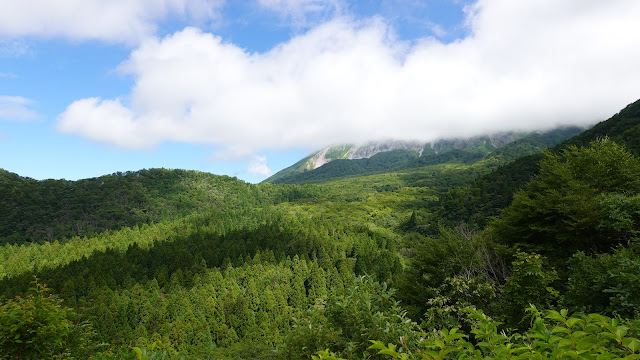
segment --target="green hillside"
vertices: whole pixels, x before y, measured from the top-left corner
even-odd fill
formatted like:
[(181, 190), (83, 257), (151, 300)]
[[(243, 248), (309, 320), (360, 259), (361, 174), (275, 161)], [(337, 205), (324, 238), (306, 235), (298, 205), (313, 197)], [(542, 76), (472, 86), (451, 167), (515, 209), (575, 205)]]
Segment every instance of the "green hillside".
[(264, 182), (273, 183), (277, 183), (281, 179), (293, 176), (299, 173), (307, 170), (307, 165), (309, 160), (318, 153), (312, 153), (294, 164), (276, 173), (264, 180)]
[[(638, 124), (637, 102), (611, 119), (563, 143), (552, 152), (512, 161), (522, 155), (535, 154), (579, 131), (561, 128), (552, 133), (533, 134), (493, 150), (486, 142), (462, 149), (452, 146), (422, 158), (407, 150), (384, 151), (368, 159), (335, 161), (308, 173), (307, 184), (247, 184), (232, 178), (188, 171), (154, 169), (76, 181), (37, 181), (2, 172), (2, 229), (14, 243), (0, 246), (0, 359), (88, 358), (95, 359), (308, 359), (495, 359), (640, 358), (640, 160), (628, 132)], [(30, 228), (46, 230), (52, 226), (61, 236), (33, 237)], [(79, 221), (95, 222), (91, 231), (77, 233)], [(338, 177), (318, 170), (326, 167), (350, 175)]]
[[(280, 171), (266, 179), (262, 182), (275, 183), (279, 183), (283, 182), (283, 179), (291, 178), (302, 173), (312, 170), (314, 165), (312, 159), (319, 153), (317, 152), (311, 154), (292, 165)], [(324, 155), (325, 158), (331, 161), (335, 160), (346, 159), (353, 145), (344, 145), (342, 146), (333, 146), (329, 147)]]
[(407, 166), (410, 162), (418, 157), (417, 153), (406, 150), (394, 150), (392, 151), (378, 153), (370, 158), (349, 160), (347, 159), (337, 159), (330, 162), (317, 169), (271, 180), (274, 184), (285, 183), (301, 183), (318, 182), (350, 176), (359, 176), (401, 169)]
[[(439, 213), (440, 217), (454, 223), (462, 221), (475, 224), (481, 227), (487, 224), (487, 219), (499, 214), (500, 210), (509, 205), (513, 198), (513, 193), (521, 188), (537, 174), (539, 170), (538, 164), (544, 157), (540, 154), (531, 153), (531, 155), (523, 157), (505, 165), (465, 186), (451, 190), (444, 199), (441, 211)], [(557, 153), (571, 145), (580, 146), (586, 146), (592, 141), (605, 136), (629, 149), (633, 155), (640, 156), (640, 136), (634, 136), (640, 132), (640, 100), (629, 105), (606, 121), (601, 122), (591, 128), (552, 147), (550, 151)]]
[(526, 155), (537, 153), (566, 139), (579, 133), (581, 129), (574, 127), (556, 129), (542, 133), (534, 133), (526, 135), (511, 135), (522, 137), (514, 141), (503, 140), (508, 144), (496, 148), (489, 137), (482, 137), (469, 139), (441, 140), (425, 146), (421, 156), (413, 151), (399, 149), (378, 153), (370, 158), (360, 159), (344, 159), (350, 147), (335, 147), (329, 148), (332, 161), (312, 170), (308, 170), (309, 161), (318, 153), (312, 154), (293, 165), (275, 174), (263, 182), (296, 184), (303, 183), (321, 182), (344, 177), (360, 176), (446, 163), (464, 163), (469, 164), (479, 161), (491, 168), (498, 164), (504, 164)]
[(105, 231), (166, 220), (177, 219), (197, 211), (213, 207), (231, 206), (237, 208), (263, 202), (279, 201), (280, 194), (272, 195), (268, 186), (256, 187), (233, 178), (194, 171), (155, 169), (113, 174), (79, 181), (51, 180), (36, 181), (0, 169), (0, 211), (3, 215), (0, 219), (0, 244), (10, 243), (15, 244), (60, 240), (74, 236), (90, 236)]

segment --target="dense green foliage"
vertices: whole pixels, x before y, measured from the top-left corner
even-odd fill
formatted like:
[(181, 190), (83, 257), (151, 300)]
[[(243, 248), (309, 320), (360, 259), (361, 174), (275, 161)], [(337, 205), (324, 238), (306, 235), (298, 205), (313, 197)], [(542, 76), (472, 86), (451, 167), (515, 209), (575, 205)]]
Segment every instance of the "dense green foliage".
[[(156, 343), (169, 354), (199, 358), (220, 348), (228, 348), (250, 341), (270, 347), (282, 345), (294, 317), (308, 307), (333, 295), (352, 281), (355, 273), (369, 273), (390, 281), (402, 271), (401, 261), (394, 246), (394, 234), (376, 230), (374, 223), (356, 225), (351, 217), (333, 218), (319, 214), (313, 218), (299, 205), (281, 204), (282, 209), (222, 211), (214, 209), (172, 222), (166, 222), (102, 234), (95, 238), (74, 238), (64, 243), (28, 244), (2, 247), (4, 281), (0, 285), (4, 296), (23, 293), (30, 273), (35, 271), (71, 305), (84, 309), (83, 317), (93, 323), (100, 340), (109, 343), (114, 351), (131, 344), (143, 347)], [(381, 215), (371, 219), (386, 223), (394, 220)]]
[[(527, 167), (508, 179), (528, 179), (510, 202), (512, 187), (505, 185), (503, 197), (475, 208), (477, 183), (505, 171), (501, 163), (539, 150), (536, 144), (517, 141), (489, 153), (481, 146), (465, 154), (452, 147), (443, 150), (419, 166), (300, 185), (246, 184), (235, 179), (185, 171), (150, 170), (78, 181), (34, 181), (3, 172), (2, 200), (4, 243), (0, 248), (0, 358), (233, 359), (450, 359), (639, 358), (640, 302), (640, 161), (613, 136), (543, 154), (537, 176), (531, 178)], [(97, 223), (80, 232), (76, 222), (96, 218)], [(368, 163), (386, 166), (385, 156), (368, 159)], [(42, 237), (42, 232), (51, 227), (56, 235)], [(501, 218), (487, 219), (484, 213), (501, 214)], [(403, 152), (390, 152), (386, 156), (406, 156)], [(517, 173), (521, 161), (508, 168)], [(628, 108), (621, 113), (626, 120), (631, 112)]]
[(0, 219), (0, 244), (8, 243), (19, 244), (26, 242), (42, 242), (78, 236), (91, 236), (105, 231), (166, 220), (178, 219), (202, 208), (221, 207), (237, 208), (290, 199), (292, 192), (285, 194), (268, 187), (257, 187), (225, 176), (221, 177), (194, 171), (152, 169), (133, 172), (118, 173), (101, 177), (76, 181), (54, 180), (38, 181), (0, 170), (0, 211), (3, 215)]
[(576, 252), (569, 261), (567, 281), (567, 290), (564, 296), (563, 305), (575, 311), (604, 313), (611, 314), (616, 313), (623, 316), (630, 317), (637, 316), (640, 308), (640, 283), (638, 275), (640, 274), (640, 244), (636, 241), (627, 246), (618, 246), (613, 253), (603, 253), (590, 256), (586, 256), (583, 252)]
[[(624, 322), (597, 314), (574, 314), (570, 316), (566, 310), (541, 312), (531, 307), (531, 326), (524, 334), (499, 332), (500, 324), (489, 319), (481, 312), (470, 311), (472, 317), (477, 320), (477, 324), (468, 335), (456, 328), (440, 330), (425, 339), (419, 346), (404, 352), (391, 344), (386, 345), (380, 341), (374, 341), (370, 349), (376, 350), (387, 359), (490, 359), (640, 359), (640, 344), (637, 325)], [(328, 355), (318, 357), (322, 359), (330, 359)]]
[(386, 342), (398, 343), (402, 347), (406, 340), (398, 341), (401, 337), (412, 336), (408, 341), (415, 345), (419, 341), (417, 325), (406, 317), (393, 296), (393, 290), (387, 288), (385, 283), (380, 284), (364, 276), (355, 279), (352, 283), (347, 285), (344, 290), (330, 297), (327, 302), (318, 302), (294, 319), (293, 328), (289, 334), (286, 343), (286, 350), (283, 354), (286, 359), (308, 359), (315, 353), (328, 347), (348, 358), (359, 358), (366, 357), (369, 339), (379, 339)]
[(589, 252), (598, 252), (607, 251), (616, 245), (634, 238), (640, 229), (640, 162), (621, 146), (605, 138), (592, 142), (588, 148), (579, 148), (571, 146), (558, 155), (546, 153), (545, 158), (540, 164), (540, 173), (523, 190), (516, 193), (512, 204), (502, 213), (502, 217), (492, 224), (495, 236), (505, 243), (520, 243), (536, 251), (565, 256), (579, 250)]
[[(458, 188), (450, 189), (450, 193), (443, 199), (443, 211), (439, 212), (439, 217), (451, 223), (463, 222), (475, 224), (481, 228), (487, 225), (489, 219), (500, 214), (500, 211), (509, 205), (513, 199), (513, 194), (531, 180), (539, 171), (538, 163), (543, 159), (542, 155), (533, 154), (520, 158), (510, 163), (504, 163), (500, 168)], [(570, 146), (585, 147), (592, 141), (606, 136), (618, 144), (624, 146), (633, 156), (640, 156), (640, 99), (627, 107), (609, 119), (598, 124), (589, 129), (550, 148), (551, 153), (557, 154)]]
[(63, 305), (61, 301), (49, 293), (49, 289), (45, 285), (39, 284), (36, 278), (26, 296), (9, 300), (0, 304), (0, 359), (38, 359), (53, 358), (57, 359), (76, 358), (85, 358), (92, 354), (99, 349), (100, 345), (94, 342), (95, 333), (88, 322), (79, 322), (79, 318), (74, 310)]

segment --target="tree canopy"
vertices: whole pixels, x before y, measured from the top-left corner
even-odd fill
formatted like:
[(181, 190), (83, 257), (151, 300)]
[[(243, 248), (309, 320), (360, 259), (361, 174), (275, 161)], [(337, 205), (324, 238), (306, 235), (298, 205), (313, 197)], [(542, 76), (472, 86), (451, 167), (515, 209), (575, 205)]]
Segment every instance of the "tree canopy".
[(510, 244), (520, 244), (526, 248), (550, 254), (561, 252), (565, 254), (580, 250), (590, 253), (611, 249), (615, 245), (633, 238), (640, 229), (640, 161), (621, 146), (606, 138), (602, 138), (591, 143), (589, 147), (579, 148), (575, 146), (569, 147), (560, 154), (546, 153), (540, 164), (540, 173), (522, 190), (515, 193), (513, 203), (502, 212), (502, 216), (491, 225), (494, 233), (502, 242)]

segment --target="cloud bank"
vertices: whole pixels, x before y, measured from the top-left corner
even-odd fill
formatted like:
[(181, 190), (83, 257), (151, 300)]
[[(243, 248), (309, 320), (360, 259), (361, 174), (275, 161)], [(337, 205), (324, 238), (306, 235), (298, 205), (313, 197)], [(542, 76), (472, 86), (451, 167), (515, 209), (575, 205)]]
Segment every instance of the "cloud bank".
[(50, 38), (61, 37), (77, 40), (97, 40), (120, 43), (138, 43), (142, 39), (153, 34), (156, 29), (156, 23), (171, 14), (197, 20), (210, 20), (218, 16), (218, 10), (224, 4), (224, 0), (69, 0), (61, 1), (39, 0), (25, 0), (13, 1), (9, 0), (0, 2), (0, 36), (9, 37), (33, 36)]
[(442, 137), (471, 136), (501, 130), (527, 130), (547, 128), (561, 124), (586, 124), (605, 119), (640, 96), (640, 25), (636, 15), (640, 13), (640, 2), (636, 0), (587, 1), (583, 0), (481, 0), (466, 8), (469, 37), (452, 43), (443, 43), (434, 38), (425, 38), (413, 43), (399, 41), (383, 19), (359, 20), (336, 18), (295, 37), (265, 53), (250, 53), (211, 34), (190, 27), (161, 39), (146, 39), (118, 69), (136, 80), (130, 94), (120, 99), (81, 99), (71, 104), (57, 119), (60, 131), (127, 148), (147, 148), (166, 141), (190, 142), (211, 144), (223, 149), (224, 156), (249, 156), (265, 149), (300, 147), (312, 149), (336, 143), (349, 143), (383, 139), (431, 140)]

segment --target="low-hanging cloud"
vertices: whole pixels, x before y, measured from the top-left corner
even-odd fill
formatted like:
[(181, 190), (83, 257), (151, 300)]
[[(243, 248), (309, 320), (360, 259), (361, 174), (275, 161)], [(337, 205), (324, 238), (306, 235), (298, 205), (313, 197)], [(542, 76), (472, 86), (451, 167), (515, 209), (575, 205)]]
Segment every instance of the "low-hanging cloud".
[(349, 143), (383, 139), (431, 140), (443, 137), (470, 136), (503, 130), (528, 130), (546, 128), (562, 124), (587, 124), (604, 119), (640, 96), (640, 21), (640, 2), (635, 0), (586, 1), (582, 0), (482, 0), (466, 8), (469, 37), (452, 43), (443, 43), (432, 37), (411, 43), (400, 41), (382, 18), (359, 20), (338, 18), (316, 27), (264, 53), (250, 53), (209, 33), (191, 27), (161, 39), (149, 39), (134, 50), (119, 70), (132, 75), (136, 82), (129, 95), (121, 99), (83, 99), (73, 103), (59, 117), (58, 130), (127, 148), (144, 148), (167, 141), (207, 143), (245, 156), (266, 149), (301, 147), (312, 149), (336, 143)]
[(39, 0), (21, 0), (17, 1), (0, 1), (0, 37), (17, 37), (32, 36), (49, 38), (54, 37), (61, 37), (76, 40), (98, 40), (111, 42), (135, 44), (155, 32), (157, 22), (170, 15), (181, 16), (203, 21), (214, 19), (218, 16), (220, 7), (224, 4), (224, 0), (69, 0), (61, 1)]

